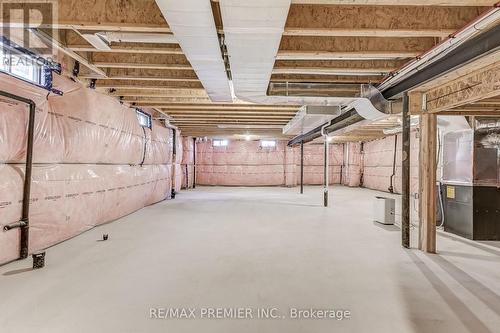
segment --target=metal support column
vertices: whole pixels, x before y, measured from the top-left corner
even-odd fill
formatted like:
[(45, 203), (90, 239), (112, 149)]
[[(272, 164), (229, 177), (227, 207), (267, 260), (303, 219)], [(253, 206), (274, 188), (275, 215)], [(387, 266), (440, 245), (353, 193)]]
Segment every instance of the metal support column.
[(409, 102), (408, 94), (404, 92), (403, 97), (402, 126), (402, 220), (401, 224), (402, 236), (402, 246), (406, 248), (410, 248), (410, 125)]
[(304, 144), (302, 140), (301, 143), (301, 156), (300, 173), (300, 193), (303, 194), (303, 188), (304, 170)]
[(324, 139), (325, 139), (324, 146), (324, 207), (328, 207), (328, 198), (329, 178), (329, 146), (328, 137), (325, 136)]
[(196, 187), (196, 138), (193, 138), (193, 189), (197, 188)]

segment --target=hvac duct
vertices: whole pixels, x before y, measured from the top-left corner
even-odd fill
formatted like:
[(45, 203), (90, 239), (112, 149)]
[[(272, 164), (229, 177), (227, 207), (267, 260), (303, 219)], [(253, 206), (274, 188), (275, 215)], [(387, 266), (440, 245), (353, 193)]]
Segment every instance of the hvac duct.
[(210, 1), (204, 0), (185, 0), (181, 1), (169, 0), (156, 0), (156, 2), (181, 48), (200, 80), (211, 100), (215, 102), (231, 102), (233, 100), (228, 77), (227, 77), (225, 64), (222, 57), (221, 48), (216, 29)]
[(418, 57), (393, 74), (395, 74), (377, 86), (388, 99), (417, 85), (425, 82), (433, 76), (445, 74), (457, 66), (465, 64), (479, 57), (498, 50), (500, 39), (500, 26), (497, 25), (500, 20), (500, 8), (496, 7), (490, 10), (427, 52)]
[(267, 91), (284, 28), (290, 6), (292, 0), (275, 0), (271, 1), (261, 0), (248, 1), (244, 0), (220, 0), (221, 13), (224, 25), (225, 41), (228, 51), (234, 90), (235, 95), (240, 99), (256, 103), (267, 104), (326, 105), (346, 105), (352, 102), (366, 99), (353, 97), (274, 96), (268, 96)]
[[(431, 50), (427, 52), (397, 72), (396, 75), (385, 81), (377, 87), (377, 92), (375, 99), (382, 101), (386, 98), (391, 98), (418, 85), (433, 79), (452, 70), (458, 66), (467, 63), (487, 54), (498, 52), (500, 43), (500, 27), (497, 23), (500, 19), (500, 9), (495, 7)], [(363, 119), (357, 115), (349, 115), (353, 106), (359, 112), (363, 107), (363, 102), (353, 102), (346, 108), (347, 112), (331, 121), (326, 131), (330, 133), (335, 130), (358, 122)], [(288, 145), (295, 145), (303, 141), (307, 142), (319, 138), (321, 126), (310, 132), (292, 139)], [(361, 95), (366, 97), (372, 93), (368, 91)], [(366, 110), (371, 109), (370, 105), (366, 104)], [(374, 106), (379, 109), (378, 101)], [(375, 100), (370, 98), (372, 102)]]

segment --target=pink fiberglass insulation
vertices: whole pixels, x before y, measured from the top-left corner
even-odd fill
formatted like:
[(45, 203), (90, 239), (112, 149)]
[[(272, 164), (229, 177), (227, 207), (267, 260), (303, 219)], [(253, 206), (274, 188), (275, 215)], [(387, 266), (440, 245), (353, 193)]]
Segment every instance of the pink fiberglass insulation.
[[(289, 158), (286, 158), (286, 141), (276, 141), (276, 147), (268, 148), (261, 147), (260, 141), (229, 140), (228, 146), (222, 147), (213, 147), (211, 141), (199, 142), (196, 146), (196, 184), (207, 185), (248, 186), (278, 186), (287, 184), (286, 175), (290, 169), (286, 166), (295, 164), (294, 156), (289, 153)], [(293, 183), (294, 181), (289, 176), (289, 182)]]
[[(196, 183), (203, 185), (256, 186), (296, 186), (300, 179), (300, 147), (291, 148), (286, 146), (286, 141), (277, 141), (276, 148), (262, 148), (259, 141), (230, 140), (227, 147), (213, 147), (211, 141), (197, 143)], [(324, 183), (324, 144), (319, 144), (304, 145), (304, 185), (319, 185)], [(340, 173), (343, 157), (342, 145), (331, 144), (329, 157), (330, 161), (330, 184), (340, 183)]]
[(193, 156), (194, 149), (194, 145), (193, 138), (191, 137), (182, 137), (182, 142), (183, 152), (181, 164), (191, 164), (191, 166), (194, 162), (194, 154)]
[(363, 165), (361, 149), (361, 142), (349, 142), (344, 144), (344, 162), (342, 178), (342, 184), (347, 186), (354, 187), (360, 186), (361, 180), (361, 174)]
[(176, 153), (175, 158), (172, 163), (181, 164), (183, 160), (183, 138), (181, 135), (180, 129), (175, 131), (176, 135), (176, 141), (175, 139), (176, 147)]
[[(100, 94), (68, 79), (58, 76), (54, 77), (55, 88), (63, 92), (63, 96), (51, 94), (44, 90), (4, 74), (0, 74), (0, 89), (32, 100), (37, 104), (35, 126), (30, 214), (30, 252), (40, 250), (74, 236), (97, 225), (111, 221), (148, 205), (165, 199), (170, 195), (172, 174), (171, 130), (154, 121), (151, 129), (140, 126), (134, 109), (121, 104), (114, 98)], [(0, 226), (18, 221), (21, 216), (25, 153), (27, 137), (28, 107), (21, 103), (0, 97), (0, 164), (0, 188)], [(19, 229), (0, 233), (0, 264), (19, 257)]]
[[(55, 88), (64, 92), (63, 96), (52, 94), (48, 96), (46, 91), (4, 74), (0, 74), (0, 90), (7, 91), (13, 94), (33, 99), (37, 105), (34, 142), (34, 163), (96, 163), (119, 164), (171, 164), (169, 140), (170, 131), (155, 120), (151, 129), (139, 126), (135, 111), (123, 105), (116, 99), (96, 92), (68, 79), (57, 76), (54, 77)], [(23, 162), (25, 155), (28, 114), (25, 104), (0, 97), (0, 162), (15, 163)]]
[(182, 187), (183, 173), (181, 164), (176, 164), (178, 163), (174, 164), (173, 163), (172, 176), (172, 185), (175, 192), (179, 192), (180, 191)]
[[(33, 166), (33, 178), (31, 190), (30, 223), (30, 252), (42, 249), (74, 236), (97, 225), (114, 220), (146, 206), (165, 199), (170, 194), (170, 165), (148, 165), (142, 166), (79, 164), (38, 164)], [(21, 216), (22, 198), (22, 188), (24, 176), (24, 164), (2, 164), (0, 168), (0, 210), (2, 217), (0, 227), (19, 220)], [(19, 230), (12, 230), (8, 232), (0, 232), (0, 264), (17, 258), (19, 254)]]
[[(364, 148), (363, 186), (369, 188), (383, 191), (387, 191), (390, 185), (391, 175), (393, 174), (394, 148), (395, 139), (397, 136), (396, 161), (395, 175), (393, 179), (394, 193), (401, 193), (401, 166), (402, 136), (399, 134), (381, 139), (364, 143)], [(410, 183), (410, 193), (418, 193), (418, 168), (419, 142), (415, 130), (411, 134), (410, 159), (411, 168), (410, 173), (411, 178)]]
[[(324, 184), (324, 144), (306, 144), (304, 147), (304, 185), (319, 185)], [(336, 144), (330, 144), (329, 149), (329, 184), (340, 184), (340, 177), (341, 167), (343, 160), (343, 150), (342, 145)], [(300, 148), (299, 147), (297, 153), (298, 155), (297, 176), (300, 177)]]
[(182, 188), (192, 188), (194, 183), (194, 143), (192, 137), (182, 137), (182, 142), (183, 151), (181, 168), (182, 170)]
[(181, 134), (179, 130), (175, 130), (176, 136), (175, 142), (176, 148), (176, 153), (173, 166), (172, 173), (172, 185), (175, 192), (179, 192), (182, 188), (182, 184), (183, 176), (181, 164), (183, 157), (183, 142)]

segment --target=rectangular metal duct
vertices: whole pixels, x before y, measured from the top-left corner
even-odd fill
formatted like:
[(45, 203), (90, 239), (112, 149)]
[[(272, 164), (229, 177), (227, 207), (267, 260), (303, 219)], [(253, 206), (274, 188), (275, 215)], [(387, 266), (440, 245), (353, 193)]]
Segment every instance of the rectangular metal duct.
[(231, 102), (233, 100), (228, 77), (227, 78), (226, 69), (222, 56), (220, 44), (216, 29), (210, 1), (204, 0), (185, 0), (181, 1), (169, 0), (156, 0), (156, 2), (181, 48), (200, 80), (211, 100), (215, 102)]
[(342, 112), (340, 106), (303, 106), (297, 113), (288, 123), (283, 129), (283, 134), (290, 135), (297, 135), (306, 133), (315, 128), (331, 120)]

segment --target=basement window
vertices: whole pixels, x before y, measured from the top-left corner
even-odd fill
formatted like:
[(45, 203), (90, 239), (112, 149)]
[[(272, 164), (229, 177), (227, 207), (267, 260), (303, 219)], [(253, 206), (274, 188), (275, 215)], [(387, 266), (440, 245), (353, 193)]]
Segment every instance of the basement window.
[(150, 130), (152, 127), (152, 122), (151, 115), (140, 110), (141, 109), (136, 109), (137, 116), (140, 126), (149, 128)]
[(276, 146), (276, 140), (261, 140), (260, 146), (262, 147), (260, 148), (275, 148)]
[(214, 139), (212, 142), (212, 146), (215, 147), (224, 147), (228, 146), (228, 140), (224, 139)]
[(21, 47), (4, 37), (0, 36), (0, 72), (7, 74), (40, 87), (50, 90), (52, 89), (52, 71), (60, 72), (60, 64), (55, 64), (48, 61), (28, 50)]

